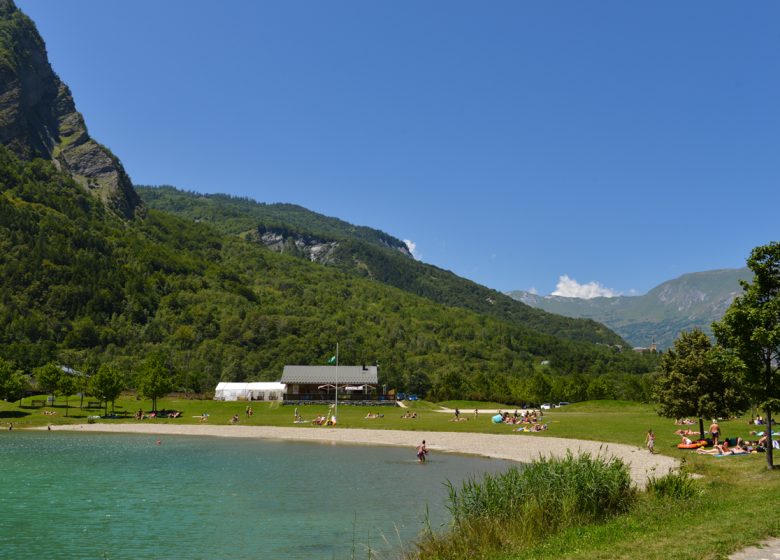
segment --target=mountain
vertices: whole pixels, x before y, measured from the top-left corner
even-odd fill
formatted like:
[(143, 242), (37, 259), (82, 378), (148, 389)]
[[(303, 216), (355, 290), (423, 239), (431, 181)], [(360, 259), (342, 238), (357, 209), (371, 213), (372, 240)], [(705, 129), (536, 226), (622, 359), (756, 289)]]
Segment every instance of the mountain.
[[(621, 340), (603, 326), (588, 321), (554, 317), (448, 273), (416, 262), (397, 239), (371, 228), (360, 228), (289, 205), (263, 205), (243, 202), (233, 209), (216, 204), (213, 220), (199, 210), (196, 219), (144, 206), (117, 158), (90, 138), (67, 88), (51, 69), (35, 25), (8, 0), (0, 0), (0, 313), (0, 371), (30, 370), (49, 361), (94, 372), (100, 364), (110, 364), (123, 373), (130, 388), (148, 356), (164, 358), (177, 390), (191, 392), (210, 391), (218, 381), (277, 380), (284, 364), (323, 364), (338, 341), (343, 363), (380, 363), (381, 383), (442, 399), (462, 397), (511, 402), (544, 400), (554, 386), (556, 400), (574, 400), (592, 385), (602, 395), (606, 386), (614, 395), (623, 379), (627, 391), (642, 391), (637, 374), (652, 371), (658, 358), (624, 351), (609, 342)], [(303, 249), (316, 241), (332, 242), (335, 266), (323, 266), (319, 253)], [(262, 237), (269, 232), (281, 235), (281, 253)], [(258, 212), (273, 212), (266, 222), (244, 212), (247, 204)], [(393, 278), (400, 284), (407, 283), (421, 293), (401, 289), (377, 278)], [(283, 249), (301, 242), (301, 255)]]
[(628, 346), (619, 336), (595, 321), (569, 318), (534, 309), (501, 293), (460, 277), (451, 272), (416, 260), (412, 257), (403, 241), (375, 229), (354, 225), (289, 204), (262, 204), (249, 199), (219, 194), (199, 194), (164, 186), (160, 187), (136, 187), (148, 207), (168, 212), (194, 222), (211, 224), (220, 231), (267, 247), (275, 251), (334, 267), (346, 273), (380, 282), (445, 305), (465, 309), (523, 326), (549, 335), (612, 346)]
[(76, 109), (70, 90), (53, 71), (48, 61), (45, 45), (31, 20), (16, 8), (12, 0), (0, 0), (0, 142), (25, 160), (40, 158), (50, 160), (60, 169), (67, 173), (88, 192), (97, 197), (113, 211), (127, 220), (143, 212), (143, 207), (120, 161), (106, 148), (95, 141), (89, 136), (83, 117)]
[[(509, 402), (528, 400), (527, 386), (542, 361), (549, 361), (548, 374), (631, 374), (651, 371), (656, 362), (651, 358), (605, 345), (565, 339), (469, 310), (443, 305), (376, 281), (271, 250), (262, 245), (216, 231), (213, 227), (149, 208), (145, 219), (123, 222), (52, 163), (42, 160), (25, 162), (0, 145), (0, 360), (9, 360), (25, 371), (49, 361), (90, 369), (107, 362), (127, 373), (128, 385), (133, 386), (132, 372), (139, 371), (146, 356), (162, 353), (175, 373), (176, 390), (201, 392), (212, 389), (217, 381), (276, 380), (285, 363), (324, 364), (338, 340), (343, 363), (379, 363), (382, 383), (439, 398), (471, 396)], [(576, 389), (589, 382), (580, 377)]]
[(641, 296), (602, 297), (589, 299), (571, 298), (556, 296), (540, 296), (523, 291), (508, 292), (510, 296), (531, 306), (572, 317), (587, 317), (603, 323), (618, 333), (634, 346), (648, 347), (654, 342), (660, 350), (670, 347), (681, 331), (699, 328), (711, 334), (711, 324), (722, 317), (735, 296), (741, 293), (740, 280), (749, 280), (752, 276), (748, 268), (716, 270), (687, 274), (676, 279), (665, 282)]

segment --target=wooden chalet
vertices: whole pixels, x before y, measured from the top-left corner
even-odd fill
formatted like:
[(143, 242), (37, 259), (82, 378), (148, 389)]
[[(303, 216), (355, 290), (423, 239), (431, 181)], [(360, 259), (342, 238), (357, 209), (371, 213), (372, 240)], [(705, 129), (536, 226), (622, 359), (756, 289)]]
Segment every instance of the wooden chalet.
[(287, 386), (287, 392), (284, 397), (284, 402), (301, 404), (314, 403), (333, 403), (338, 389), (338, 403), (369, 403), (373, 404), (390, 401), (394, 404), (394, 397), (389, 397), (381, 393), (378, 383), (378, 373), (377, 366), (357, 366), (335, 365), (317, 366), (287, 365), (283, 371), (281, 382)]

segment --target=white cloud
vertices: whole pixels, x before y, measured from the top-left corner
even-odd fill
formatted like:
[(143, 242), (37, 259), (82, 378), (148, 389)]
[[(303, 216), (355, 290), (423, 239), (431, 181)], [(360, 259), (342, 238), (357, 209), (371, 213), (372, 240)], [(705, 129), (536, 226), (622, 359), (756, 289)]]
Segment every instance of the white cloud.
[(417, 247), (416, 243), (408, 239), (404, 239), (403, 241), (406, 245), (409, 251), (416, 260), (421, 260), (422, 256), (421, 254), (417, 252)]
[(532, 287), (525, 291), (533, 295), (538, 295), (538, 290), (534, 287)]
[(575, 298), (588, 299), (599, 297), (617, 297), (619, 293), (594, 281), (586, 284), (579, 284), (576, 280), (563, 274), (559, 279), (556, 289), (551, 295)]

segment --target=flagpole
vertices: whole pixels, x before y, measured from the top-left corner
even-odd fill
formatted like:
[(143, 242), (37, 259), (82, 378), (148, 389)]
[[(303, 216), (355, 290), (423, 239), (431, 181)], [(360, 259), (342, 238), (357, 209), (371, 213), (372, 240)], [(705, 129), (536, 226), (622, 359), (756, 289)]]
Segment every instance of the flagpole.
[(337, 420), (338, 412), (338, 375), (339, 353), (339, 345), (337, 341), (336, 348), (336, 362), (335, 385), (335, 403), (334, 416)]

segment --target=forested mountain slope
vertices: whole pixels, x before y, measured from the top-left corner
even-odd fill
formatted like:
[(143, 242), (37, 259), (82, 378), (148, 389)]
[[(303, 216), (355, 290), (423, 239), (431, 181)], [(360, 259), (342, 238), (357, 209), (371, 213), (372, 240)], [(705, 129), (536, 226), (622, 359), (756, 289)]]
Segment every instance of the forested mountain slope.
[(626, 296), (585, 299), (551, 296), (545, 297), (521, 291), (509, 292), (511, 296), (532, 306), (552, 312), (572, 317), (587, 317), (603, 323), (613, 329), (634, 346), (648, 346), (655, 341), (659, 349), (669, 348), (682, 330), (702, 329), (709, 334), (713, 322), (721, 319), (734, 297), (742, 292), (739, 282), (752, 278), (748, 268), (715, 270), (688, 274), (663, 283), (641, 296)]
[(550, 372), (642, 372), (653, 368), (653, 360), (609, 347), (561, 339), (466, 310), (444, 306), (385, 285), (269, 250), (233, 236), (223, 236), (210, 227), (151, 210), (146, 218), (129, 223), (119, 219), (73, 181), (45, 161), (21, 162), (8, 149), (0, 149), (0, 355), (27, 369), (53, 359), (79, 365), (93, 360), (114, 362), (130, 375), (150, 352), (162, 349), (178, 372), (177, 387), (194, 391), (212, 388), (217, 380), (277, 379), (285, 363), (323, 363), (339, 341), (344, 363), (379, 363), (383, 382), (443, 396), (470, 394), (505, 400), (516, 393), (541, 359), (550, 360)]
[(457, 276), (452, 272), (412, 259), (403, 242), (381, 231), (354, 225), (289, 204), (265, 204), (225, 195), (203, 195), (167, 187), (136, 187), (148, 207), (170, 212), (194, 222), (213, 224), (219, 231), (262, 244), (278, 251), (335, 267), (347, 273), (372, 279), (443, 304), (467, 309), (517, 324), (548, 334), (570, 339), (612, 345), (626, 344), (619, 336), (595, 321), (565, 317), (534, 309), (502, 293)]

